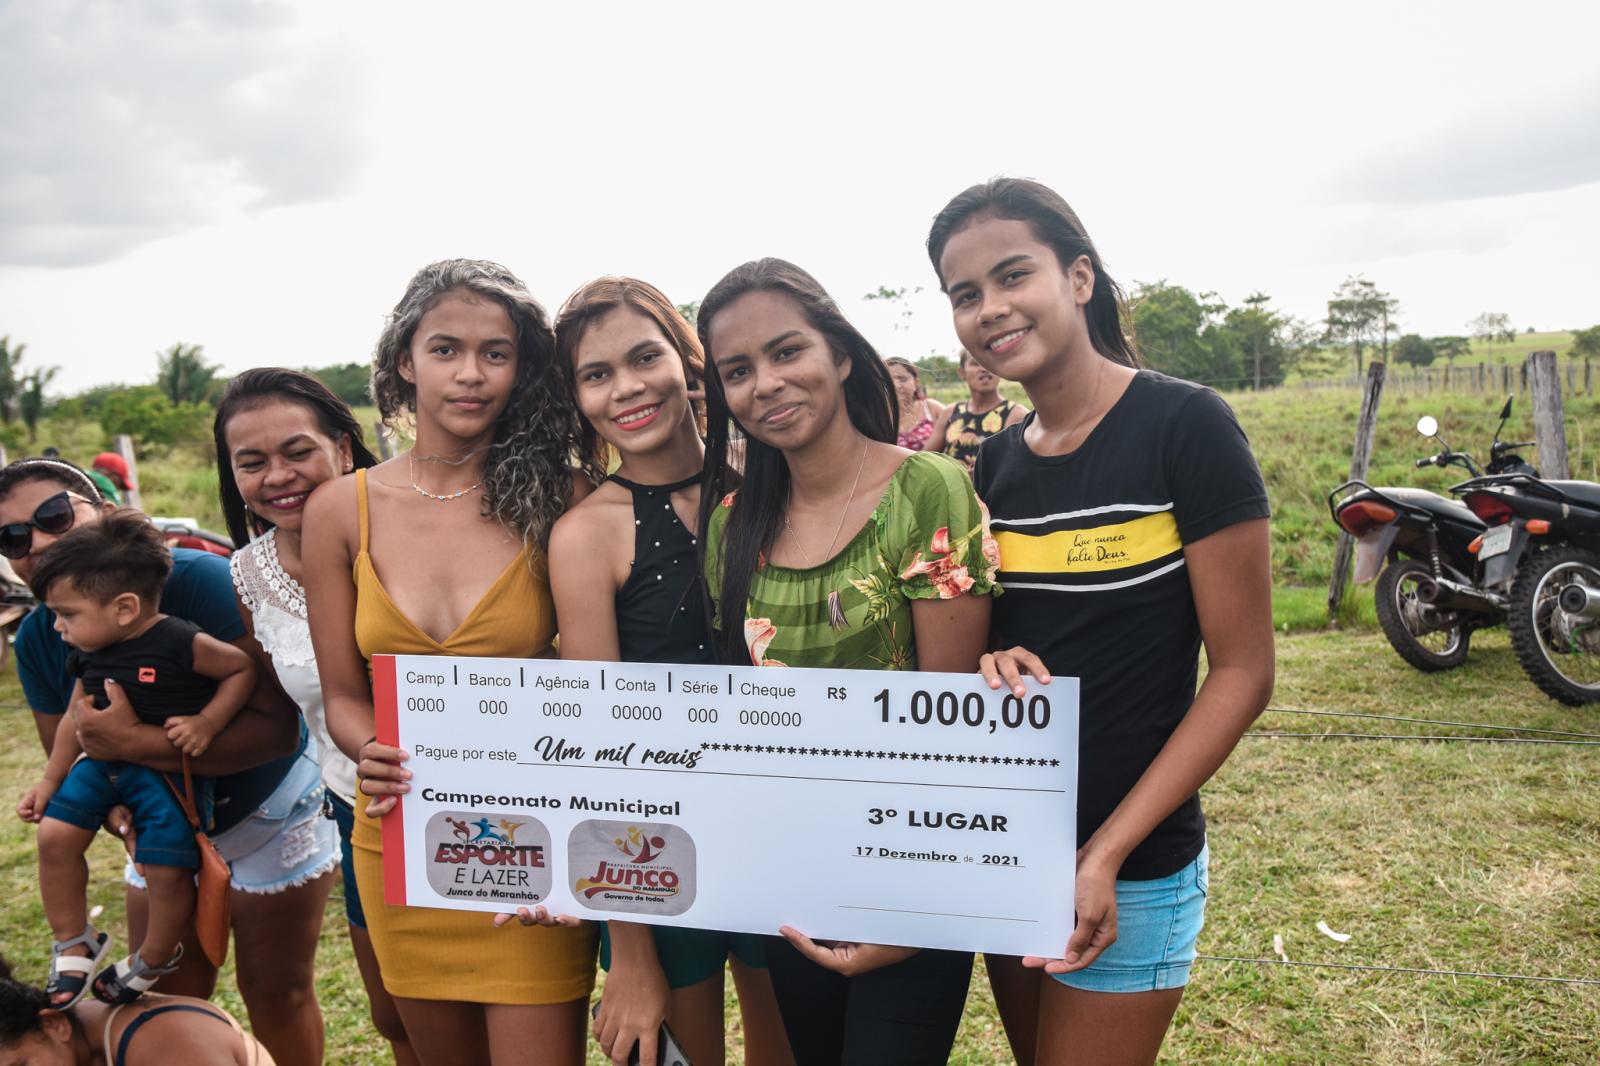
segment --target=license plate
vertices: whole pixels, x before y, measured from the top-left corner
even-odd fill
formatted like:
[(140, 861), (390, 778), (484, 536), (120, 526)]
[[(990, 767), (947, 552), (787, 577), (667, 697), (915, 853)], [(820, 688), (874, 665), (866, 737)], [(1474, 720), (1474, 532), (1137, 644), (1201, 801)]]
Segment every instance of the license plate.
[(1507, 523), (1492, 528), (1484, 533), (1478, 555), (1480, 560), (1485, 560), (1504, 553), (1510, 549), (1514, 531), (1513, 524)]

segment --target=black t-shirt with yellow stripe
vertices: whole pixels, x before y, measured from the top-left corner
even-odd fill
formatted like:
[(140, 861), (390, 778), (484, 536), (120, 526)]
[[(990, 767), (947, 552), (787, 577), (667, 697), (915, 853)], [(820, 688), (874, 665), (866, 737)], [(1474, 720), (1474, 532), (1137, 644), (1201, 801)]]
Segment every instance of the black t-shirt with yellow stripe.
[[(1037, 653), (1054, 674), (1081, 678), (1078, 837), (1080, 847), (1129, 792), (1184, 717), (1195, 695), (1201, 635), (1182, 548), (1233, 524), (1270, 515), (1265, 486), (1243, 431), (1225, 402), (1211, 389), (1142, 370), (1080, 447), (1067, 455), (1042, 457), (1030, 452), (1022, 435), (1034, 416), (984, 442), (974, 472), (975, 487), (987, 506), (1001, 555), (999, 578), (1006, 594), (995, 602), (993, 624), (999, 647), (1021, 645)], [(1195, 794), (1132, 851), (1119, 876), (1144, 881), (1171, 875), (1196, 857), (1204, 845), (1204, 819)]]

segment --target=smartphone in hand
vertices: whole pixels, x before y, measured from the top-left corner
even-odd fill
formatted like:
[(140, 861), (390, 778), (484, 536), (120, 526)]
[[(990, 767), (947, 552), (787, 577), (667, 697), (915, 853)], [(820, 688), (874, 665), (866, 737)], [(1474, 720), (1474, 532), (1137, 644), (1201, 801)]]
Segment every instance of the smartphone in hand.
[[(628, 1061), (630, 1066), (693, 1066), (676, 1040), (669, 1027), (663, 1021), (658, 1034), (658, 1055), (654, 1064), (642, 1064), (637, 1043), (631, 1050)], [(600, 1001), (598, 1000), (592, 1005), (591, 1016), (597, 1016), (600, 1009)]]

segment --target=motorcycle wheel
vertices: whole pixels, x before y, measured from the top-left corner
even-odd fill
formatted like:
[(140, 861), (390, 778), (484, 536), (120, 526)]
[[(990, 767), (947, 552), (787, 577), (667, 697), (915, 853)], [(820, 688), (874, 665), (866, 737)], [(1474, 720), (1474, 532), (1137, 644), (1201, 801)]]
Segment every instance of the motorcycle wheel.
[(1600, 554), (1569, 545), (1544, 550), (1523, 560), (1513, 581), (1508, 622), (1514, 651), (1526, 673), (1541, 691), (1566, 705), (1577, 706), (1600, 702), (1600, 621), (1570, 615), (1559, 607), (1560, 592), (1569, 584), (1577, 583), (1600, 590)]
[[(1402, 559), (1387, 566), (1377, 580), (1375, 608), (1380, 626), (1398, 656), (1422, 672), (1435, 672), (1459, 667), (1467, 658), (1470, 642), (1470, 631), (1458, 612), (1437, 610), (1421, 602), (1416, 593), (1418, 582), (1432, 578), (1431, 568), (1418, 560)], [(1436, 622), (1441, 620), (1454, 622), (1446, 628), (1436, 628)]]

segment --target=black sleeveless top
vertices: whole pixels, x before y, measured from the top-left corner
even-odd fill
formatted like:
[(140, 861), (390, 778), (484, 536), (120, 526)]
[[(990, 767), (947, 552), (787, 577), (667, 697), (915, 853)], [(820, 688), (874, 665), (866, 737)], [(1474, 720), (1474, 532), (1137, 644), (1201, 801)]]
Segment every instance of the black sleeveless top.
[(697, 540), (680, 521), (672, 505), (671, 494), (702, 481), (701, 473), (669, 485), (641, 485), (613, 475), (609, 479), (631, 492), (635, 524), (635, 546), (630, 575), (615, 595), (615, 610), (621, 658), (625, 661), (695, 664), (712, 662), (711, 642), (702, 603), (697, 557)]

